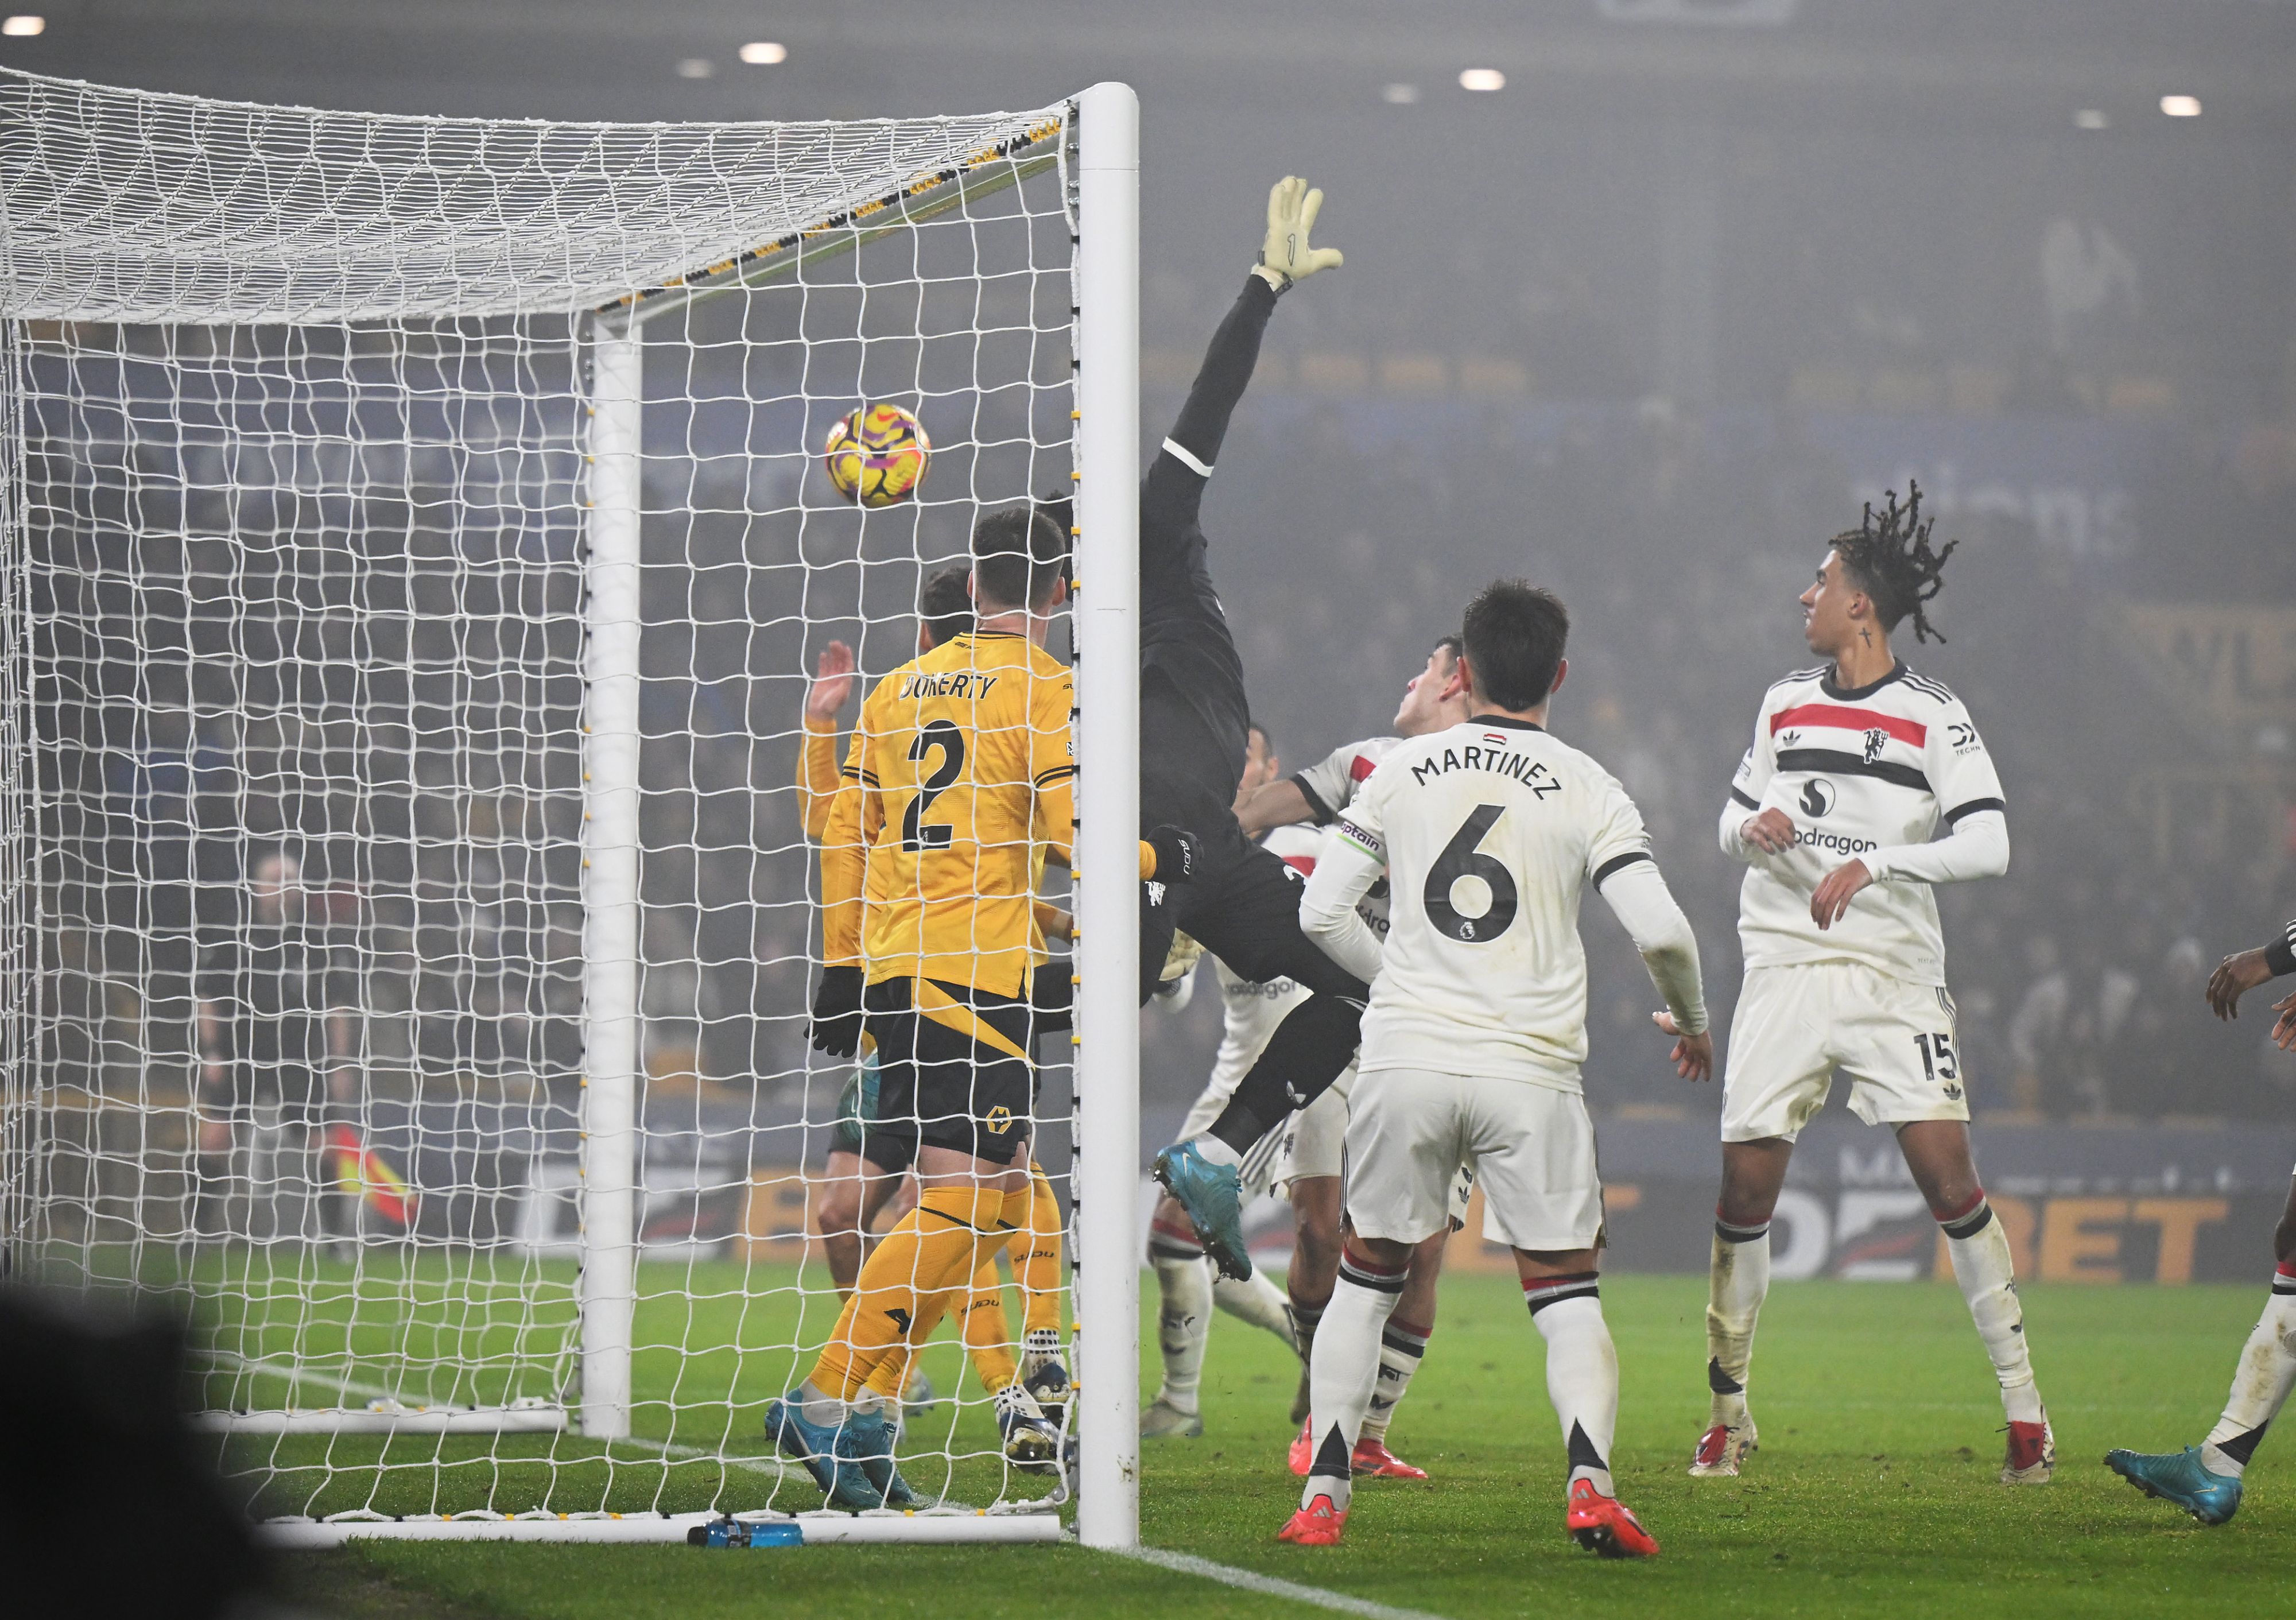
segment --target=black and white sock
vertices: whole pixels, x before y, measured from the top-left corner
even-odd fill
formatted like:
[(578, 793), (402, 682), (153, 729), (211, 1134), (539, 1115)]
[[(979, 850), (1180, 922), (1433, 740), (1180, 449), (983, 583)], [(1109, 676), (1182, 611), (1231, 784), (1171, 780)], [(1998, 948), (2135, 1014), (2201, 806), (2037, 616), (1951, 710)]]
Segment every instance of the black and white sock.
[(1149, 1253), (1159, 1287), (1158, 1336), (1164, 1373), (1158, 1398), (1179, 1411), (1193, 1413), (1199, 1410), (1199, 1393), (1213, 1301), (1211, 1271), (1200, 1244), (1184, 1219), (1177, 1222), (1157, 1221), (1151, 1228)]
[(2045, 1414), (2030, 1359), (2007, 1238), (1980, 1189), (1972, 1204), (1940, 1220), (1956, 1279), (1997, 1376), (2006, 1418), (2012, 1422), (2041, 1423)]
[(1317, 1496), (1330, 1497), (1334, 1510), (1345, 1511), (1349, 1505), (1353, 1453), (1377, 1378), (1382, 1332), (1396, 1309), (1406, 1281), (1407, 1263), (1398, 1262), (1391, 1270), (1343, 1249), (1336, 1287), (1316, 1332), (1310, 1369), (1313, 1459), (1300, 1505), (1308, 1508)]
[(2242, 1354), (2226, 1409), (2202, 1447), (2202, 1464), (2215, 1474), (2239, 1478), (2296, 1382), (2296, 1261), (2281, 1262), (2274, 1276), (2272, 1295)]
[(1603, 1496), (1616, 1495), (1607, 1461), (1615, 1433), (1619, 1391), (1617, 1354), (1600, 1306), (1597, 1274), (1589, 1272), (1527, 1280), (1522, 1287), (1533, 1320), (1546, 1343), (1547, 1387), (1566, 1444), (1570, 1464), (1568, 1486), (1586, 1477)]
[(1383, 1331), (1377, 1380), (1358, 1438), (1384, 1441), (1395, 1410), (1404, 1398), (1426, 1351), (1432, 1327), (1390, 1320)]
[(1724, 1221), (1718, 1213), (1710, 1262), (1710, 1298), (1706, 1315), (1710, 1402), (1710, 1424), (1740, 1427), (1748, 1421), (1746, 1394), (1755, 1328), (1770, 1277), (1769, 1222), (1742, 1226)]

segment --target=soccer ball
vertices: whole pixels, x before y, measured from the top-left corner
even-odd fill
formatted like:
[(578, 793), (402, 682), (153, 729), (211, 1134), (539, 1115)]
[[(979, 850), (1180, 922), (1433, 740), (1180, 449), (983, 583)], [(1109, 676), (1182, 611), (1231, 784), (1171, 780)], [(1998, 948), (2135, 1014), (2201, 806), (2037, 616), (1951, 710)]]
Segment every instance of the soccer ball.
[(838, 421), (831, 430), (824, 447), (824, 460), (831, 481), (843, 497), (865, 507), (882, 507), (913, 498), (929, 467), (931, 445), (916, 416), (898, 406), (882, 403), (860, 407)]

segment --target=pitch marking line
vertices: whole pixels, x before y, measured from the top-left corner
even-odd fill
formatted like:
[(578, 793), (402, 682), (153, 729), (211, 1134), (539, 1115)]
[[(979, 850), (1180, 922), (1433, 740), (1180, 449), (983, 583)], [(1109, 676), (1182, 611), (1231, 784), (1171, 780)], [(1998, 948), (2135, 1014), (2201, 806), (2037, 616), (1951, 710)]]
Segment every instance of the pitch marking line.
[(1120, 1556), (1246, 1591), (1300, 1602), (1330, 1611), (1363, 1616), (1365, 1620), (1439, 1620), (1439, 1616), (1320, 1589), (1221, 1564), (1189, 1554), (1143, 1546), (1134, 1550), (1109, 1550)]
[[(400, 1392), (384, 1386), (354, 1379), (317, 1369), (303, 1367), (275, 1358), (250, 1357), (227, 1349), (211, 1348), (206, 1353), (213, 1359), (296, 1382), (316, 1383), (347, 1394), (364, 1395), (373, 1399), (400, 1399)], [(681, 1459), (714, 1461), (728, 1467), (778, 1479), (795, 1476), (797, 1471), (778, 1457), (743, 1457), (706, 1448), (637, 1436), (627, 1436), (605, 1442), (607, 1447), (627, 1446)]]

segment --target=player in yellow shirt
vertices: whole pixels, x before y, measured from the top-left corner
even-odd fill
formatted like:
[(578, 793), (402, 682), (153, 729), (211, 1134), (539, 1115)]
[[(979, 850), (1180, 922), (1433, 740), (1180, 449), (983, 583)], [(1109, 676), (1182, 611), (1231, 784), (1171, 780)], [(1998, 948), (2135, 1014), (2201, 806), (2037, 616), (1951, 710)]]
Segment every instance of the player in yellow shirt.
[[(913, 1342), (922, 1343), (941, 1314), (954, 1304), (967, 1351), (987, 1392), (996, 1397), (1020, 1383), (1031, 1399), (1049, 1403), (1066, 1388), (1062, 1351), (1062, 1214), (1050, 1180), (1032, 1162), (1030, 1216), (1024, 1241), (1014, 1244), (1014, 1273), (1024, 1295), (1023, 1362), (1016, 1362), (995, 1259), (984, 1260), (963, 1299), (943, 1295), (927, 1303), (914, 1324)], [(842, 1296), (851, 1295), (861, 1266), (865, 1236), (878, 1215), (906, 1188), (914, 1144), (899, 1131), (870, 1132), (880, 1114), (878, 1061), (868, 1051), (841, 1090), (816, 1215), (833, 1283)], [(833, 642), (824, 649), (806, 701), (797, 784), (803, 828), (818, 843), (826, 834), (841, 775), (836, 754), (837, 719), (855, 681), (853, 653), (843, 642)], [(920, 657), (970, 631), (974, 624), (967, 568), (952, 565), (927, 576), (919, 594), (917, 649)], [(910, 1376), (906, 1356), (888, 1356), (870, 1385), (883, 1395), (898, 1389), (909, 1402), (931, 1399), (930, 1386)], [(1066, 911), (1038, 900), (1035, 908), (1039, 926), (1048, 936), (1066, 939), (1070, 923)], [(1038, 1430), (1016, 1436), (1016, 1460), (1048, 1460), (1054, 1452)], [(1034, 1415), (1015, 1395), (1004, 1404), (1023, 1417)], [(897, 1220), (914, 1200), (913, 1196), (893, 1210)]]
[(834, 1503), (849, 1506), (902, 1505), (915, 1499), (897, 1473), (882, 1415), (864, 1397), (883, 1363), (918, 1343), (935, 1299), (964, 1287), (995, 1250), (1028, 1228), (1033, 1196), (1028, 1154), (1034, 1102), (1029, 977), (1045, 955), (1034, 895), (1046, 854), (1065, 854), (1073, 830), (1073, 677), (1042, 646), (1052, 618), (1066, 597), (1067, 529), (1039, 508), (1026, 506), (989, 514), (975, 528), (972, 580), (976, 627), (884, 677), (865, 702), (824, 835), (824, 972), (814, 1010), (814, 1044), (834, 1056), (852, 1057), (865, 1032), (874, 1043), (881, 1072), (879, 1107), (867, 1136), (907, 1146), (921, 1190), (919, 1203), (869, 1255), (830, 1342), (804, 1385), (767, 1407), (767, 1431), (782, 1451), (803, 1461)]

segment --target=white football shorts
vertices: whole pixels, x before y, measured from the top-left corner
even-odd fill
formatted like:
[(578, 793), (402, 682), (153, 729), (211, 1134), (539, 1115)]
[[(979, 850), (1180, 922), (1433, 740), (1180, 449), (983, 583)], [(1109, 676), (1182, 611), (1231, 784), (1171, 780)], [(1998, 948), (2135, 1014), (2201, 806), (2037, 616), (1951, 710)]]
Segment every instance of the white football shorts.
[(1733, 1020), (1727, 1044), (1720, 1137), (1725, 1143), (1777, 1138), (1792, 1140), (1827, 1100), (1835, 1068), (1852, 1077), (1848, 1106), (1867, 1124), (1970, 1118), (1951, 999), (1943, 987), (1899, 979), (1857, 962), (1829, 961), (1749, 968)]
[(1599, 1247), (1604, 1221), (1594, 1131), (1580, 1093), (1518, 1081), (1385, 1068), (1358, 1077), (1355, 1084), (1347, 1140), (1347, 1212), (1356, 1229), (1366, 1236), (1414, 1245), (1447, 1229), (1474, 1184), (1483, 1188), (1486, 1238), (1538, 1253)]

